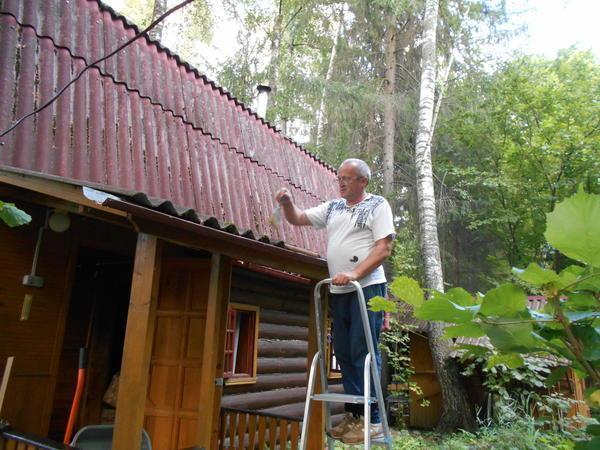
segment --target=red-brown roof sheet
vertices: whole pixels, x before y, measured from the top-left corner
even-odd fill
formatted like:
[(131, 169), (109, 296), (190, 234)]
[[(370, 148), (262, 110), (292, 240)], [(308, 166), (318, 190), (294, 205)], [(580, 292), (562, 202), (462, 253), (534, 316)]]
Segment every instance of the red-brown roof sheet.
[[(335, 172), (300, 146), (284, 136), (221, 88), (157, 43), (142, 37), (117, 55), (89, 70), (50, 107), (24, 122), (0, 141), (0, 164), (147, 194), (216, 218), (221, 223), (232, 223), (241, 228), (323, 254), (325, 249), (325, 236), (311, 228), (292, 228), (286, 224), (275, 230), (267, 222), (274, 205), (273, 194), (279, 187), (288, 187), (301, 207), (310, 207), (335, 195)], [(110, 52), (139, 31), (125, 19), (97, 0), (39, 1), (0, 0), (0, 130), (5, 130), (18, 118), (45, 102), (89, 63)]]

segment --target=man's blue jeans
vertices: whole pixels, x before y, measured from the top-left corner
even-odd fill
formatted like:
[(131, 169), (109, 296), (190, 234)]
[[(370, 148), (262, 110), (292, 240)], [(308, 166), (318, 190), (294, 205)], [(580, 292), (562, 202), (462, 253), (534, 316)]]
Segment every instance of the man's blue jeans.
[[(364, 364), (368, 349), (365, 338), (357, 293), (354, 291), (346, 294), (331, 294), (331, 306), (333, 322), (333, 345), (336, 358), (341, 368), (343, 388), (346, 394), (357, 395), (364, 395)], [(363, 291), (367, 305), (367, 309), (372, 338), (376, 353), (376, 359), (379, 372), (381, 368), (381, 359), (378, 347), (379, 337), (383, 319), (383, 313), (370, 311), (368, 307), (368, 299), (377, 296), (385, 297), (387, 286), (383, 283), (364, 287)], [(345, 404), (345, 411), (361, 416), (364, 411), (364, 404)], [(371, 423), (381, 423), (377, 404), (371, 404)], [(371, 382), (371, 395), (375, 396), (375, 390), (373, 382)]]

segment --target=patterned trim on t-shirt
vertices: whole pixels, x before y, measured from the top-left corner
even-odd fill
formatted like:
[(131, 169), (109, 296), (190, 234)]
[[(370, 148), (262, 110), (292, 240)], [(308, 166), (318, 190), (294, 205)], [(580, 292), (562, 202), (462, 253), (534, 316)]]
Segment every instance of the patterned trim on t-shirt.
[(365, 228), (368, 217), (375, 209), (385, 201), (383, 197), (375, 195), (372, 195), (355, 206), (351, 207), (346, 205), (346, 201), (343, 199), (336, 199), (331, 201), (326, 212), (326, 223), (329, 223), (330, 218), (334, 212), (341, 211), (339, 212), (347, 211), (351, 213), (351, 218), (357, 217), (354, 226), (358, 228)]

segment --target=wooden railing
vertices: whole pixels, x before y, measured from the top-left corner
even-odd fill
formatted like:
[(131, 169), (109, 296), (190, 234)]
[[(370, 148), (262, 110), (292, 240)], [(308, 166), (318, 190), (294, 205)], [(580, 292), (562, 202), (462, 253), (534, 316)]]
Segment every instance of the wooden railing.
[(297, 450), (300, 437), (301, 422), (296, 418), (247, 410), (227, 408), (221, 408), (219, 435), (219, 450), (240, 450), (244, 449), (255, 450), (282, 450), (286, 449)]
[(76, 448), (52, 441), (29, 433), (21, 432), (7, 426), (2, 426), (0, 423), (0, 450), (76, 450)]

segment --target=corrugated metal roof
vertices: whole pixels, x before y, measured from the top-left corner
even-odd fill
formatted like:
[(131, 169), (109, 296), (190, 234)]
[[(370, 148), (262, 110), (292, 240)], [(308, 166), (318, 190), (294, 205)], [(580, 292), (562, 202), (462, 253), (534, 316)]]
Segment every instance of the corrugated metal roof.
[[(325, 235), (312, 229), (284, 225), (279, 229), (272, 228), (268, 220), (274, 205), (273, 194), (279, 187), (288, 187), (300, 206), (309, 207), (335, 195), (335, 171), (281, 134), (229, 94), (156, 42), (141, 37), (117, 55), (89, 70), (50, 107), (26, 121), (4, 138), (0, 148), (0, 164), (123, 189), (162, 199), (244, 229), (323, 254), (325, 247)], [(110, 8), (95, 0), (24, 2), (16, 0), (0, 0), (0, 129), (5, 129), (15, 120), (45, 102), (87, 64), (108, 53), (139, 31)]]
[[(44, 182), (76, 186), (81, 188), (82, 197), (110, 208), (123, 210), (122, 205), (131, 205), (137, 212), (147, 210), (146, 216), (157, 218), (167, 215), (233, 235), (260, 242), (296, 253), (295, 257), (311, 258), (315, 265), (326, 265), (325, 260), (307, 252), (299, 252), (294, 248), (290, 248), (283, 241), (275, 240), (266, 235), (256, 236), (252, 230), (239, 229), (235, 224), (221, 222), (215, 217), (203, 215), (192, 209), (184, 208), (164, 199), (148, 197), (146, 193), (131, 191), (119, 188), (112, 188), (79, 180), (66, 179), (62, 177), (16, 168), (0, 167), (0, 176), (7, 175), (11, 178), (3, 177), (3, 182), (27, 189), (29, 188), (20, 182), (21, 179), (27, 180), (31, 179)], [(39, 184), (35, 183), (31, 186), (39, 188)], [(265, 246), (265, 252), (274, 251), (269, 249)], [(48, 192), (56, 192), (49, 188)], [(44, 190), (36, 192), (47, 192)]]

